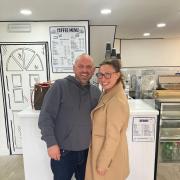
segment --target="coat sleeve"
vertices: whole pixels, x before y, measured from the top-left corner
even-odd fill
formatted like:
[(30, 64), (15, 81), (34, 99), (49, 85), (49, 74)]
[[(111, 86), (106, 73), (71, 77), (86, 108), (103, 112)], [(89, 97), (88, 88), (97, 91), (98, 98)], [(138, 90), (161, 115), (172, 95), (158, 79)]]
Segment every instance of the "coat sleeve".
[(113, 99), (109, 104), (108, 104), (106, 113), (106, 131), (105, 140), (102, 147), (100, 152), (98, 156), (97, 163), (97, 167), (101, 168), (102, 169), (107, 169), (110, 165), (114, 155), (115, 155), (118, 145), (120, 141), (120, 134), (122, 129), (125, 125), (125, 123), (127, 123), (129, 117), (129, 113), (128, 108), (126, 102), (124, 102), (121, 100), (114, 98)]
[(54, 132), (55, 122), (56, 117), (59, 111), (62, 93), (61, 90), (59, 83), (55, 82), (51, 88), (48, 91), (45, 96), (39, 117), (38, 125), (41, 131), (42, 137), (42, 141), (43, 139), (46, 143), (48, 148), (49, 147), (56, 144), (58, 144), (57, 143)]

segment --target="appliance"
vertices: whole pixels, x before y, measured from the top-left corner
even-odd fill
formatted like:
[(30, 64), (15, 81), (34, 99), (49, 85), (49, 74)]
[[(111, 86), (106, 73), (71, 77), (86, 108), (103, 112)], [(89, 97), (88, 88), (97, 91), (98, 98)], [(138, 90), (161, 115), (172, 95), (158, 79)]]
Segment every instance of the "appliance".
[(157, 119), (158, 111), (154, 108), (154, 104), (152, 105), (140, 99), (130, 99), (132, 100), (128, 100), (130, 108), (130, 117), (127, 131), (128, 147), (129, 153), (129, 157), (130, 173), (126, 180), (154, 180), (155, 159), (156, 141)]
[(160, 100), (156, 100), (156, 107), (159, 111), (159, 120), (157, 137), (156, 160), (156, 168), (155, 172), (156, 176), (156, 180), (179, 180), (180, 178), (180, 99), (158, 99)]

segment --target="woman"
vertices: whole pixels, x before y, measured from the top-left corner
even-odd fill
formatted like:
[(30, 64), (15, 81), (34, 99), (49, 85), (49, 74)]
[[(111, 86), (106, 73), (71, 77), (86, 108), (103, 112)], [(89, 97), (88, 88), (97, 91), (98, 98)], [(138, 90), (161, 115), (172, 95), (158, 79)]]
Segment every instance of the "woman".
[(128, 125), (129, 113), (129, 108), (127, 98), (124, 92), (124, 84), (122, 79), (122, 75), (120, 70), (121, 66), (118, 60), (113, 60), (111, 61), (105, 61), (100, 64), (99, 72), (96, 74), (99, 82), (104, 90), (98, 104), (91, 114), (92, 120), (92, 144), (90, 145), (86, 169), (86, 175), (85, 180), (125, 180), (129, 173), (128, 147), (127, 145), (126, 130)]

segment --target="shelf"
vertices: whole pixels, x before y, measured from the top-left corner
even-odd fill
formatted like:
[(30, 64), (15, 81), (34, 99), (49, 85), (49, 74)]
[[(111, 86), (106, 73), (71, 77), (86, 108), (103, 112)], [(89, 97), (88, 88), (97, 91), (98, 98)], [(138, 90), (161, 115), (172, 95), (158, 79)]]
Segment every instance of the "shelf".
[(157, 163), (165, 164), (169, 164), (167, 163), (174, 164), (172, 163), (179, 164), (180, 166), (180, 160), (168, 160), (166, 161), (160, 161)]
[(179, 120), (180, 122), (180, 117), (178, 116), (179, 117), (175, 116), (163, 116), (162, 118), (162, 115), (160, 119), (163, 120)]
[(174, 141), (172, 142), (176, 141), (180, 142), (180, 136), (176, 137), (160, 137), (160, 142), (169, 142)]

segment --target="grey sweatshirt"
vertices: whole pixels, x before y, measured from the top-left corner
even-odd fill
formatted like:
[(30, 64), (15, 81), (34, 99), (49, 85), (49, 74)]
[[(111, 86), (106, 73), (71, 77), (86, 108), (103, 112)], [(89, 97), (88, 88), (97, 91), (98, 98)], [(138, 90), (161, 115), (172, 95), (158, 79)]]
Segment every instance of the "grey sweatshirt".
[(48, 147), (57, 144), (63, 149), (67, 150), (78, 151), (83, 150), (88, 148), (89, 146), (91, 135), (91, 122), (90, 113), (93, 108), (97, 105), (100, 94), (100, 90), (96, 87), (89, 84), (83, 87), (73, 76), (69, 76), (64, 79), (57, 80), (53, 85), (48, 91), (45, 96), (41, 110), (38, 125), (41, 130), (42, 138), (46, 143)]

